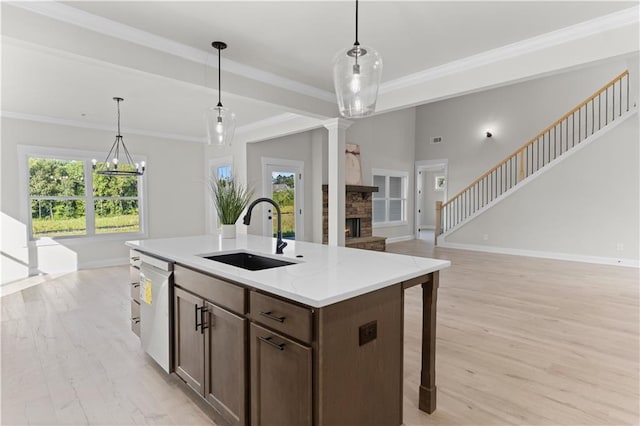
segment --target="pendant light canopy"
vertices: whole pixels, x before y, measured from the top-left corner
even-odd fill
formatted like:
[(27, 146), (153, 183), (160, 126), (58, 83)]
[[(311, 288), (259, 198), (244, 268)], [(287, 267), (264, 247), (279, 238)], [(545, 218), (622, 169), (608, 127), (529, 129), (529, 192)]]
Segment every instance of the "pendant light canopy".
[(117, 103), (117, 133), (116, 138), (104, 162), (104, 167), (98, 167), (98, 163), (96, 159), (92, 159), (92, 166), (96, 173), (109, 176), (142, 176), (146, 168), (145, 162), (137, 163), (134, 162), (125, 144), (122, 136), (120, 132), (120, 109), (119, 104), (125, 99), (118, 97), (113, 98)]
[(356, 0), (355, 41), (354, 46), (337, 53), (333, 61), (334, 84), (339, 108), (341, 115), (348, 118), (355, 118), (370, 115), (375, 109), (382, 71), (382, 59), (378, 52), (371, 47), (361, 46), (358, 40), (358, 0)]
[(227, 44), (220, 41), (215, 41), (211, 43), (213, 47), (218, 50), (218, 104), (214, 107), (208, 108), (205, 113), (206, 117), (208, 142), (209, 145), (215, 145), (219, 146), (230, 145), (235, 129), (235, 114), (228, 108), (223, 107), (221, 100), (221, 64), (220, 51), (227, 48)]

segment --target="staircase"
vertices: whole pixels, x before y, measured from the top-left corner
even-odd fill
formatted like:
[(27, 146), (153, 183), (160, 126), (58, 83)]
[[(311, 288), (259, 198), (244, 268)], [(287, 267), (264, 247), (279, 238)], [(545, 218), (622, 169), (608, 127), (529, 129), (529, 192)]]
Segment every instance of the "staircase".
[(517, 190), (524, 182), (535, 177), (557, 162), (561, 157), (570, 153), (584, 141), (596, 136), (606, 128), (618, 123), (629, 110), (629, 72), (625, 71), (519, 148), (514, 152), (447, 201), (436, 203), (436, 242), (462, 225)]

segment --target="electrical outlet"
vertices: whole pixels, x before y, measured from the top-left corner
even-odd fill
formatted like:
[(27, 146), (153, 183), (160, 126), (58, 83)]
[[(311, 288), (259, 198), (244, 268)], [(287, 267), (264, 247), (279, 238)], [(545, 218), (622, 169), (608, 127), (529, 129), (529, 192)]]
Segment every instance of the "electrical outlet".
[(377, 338), (377, 321), (373, 321), (359, 327), (359, 345), (361, 346)]
[(617, 251), (624, 251), (624, 244), (622, 243), (617, 243)]
[(489, 235), (487, 234), (483, 234), (483, 241), (488, 241), (489, 237)]

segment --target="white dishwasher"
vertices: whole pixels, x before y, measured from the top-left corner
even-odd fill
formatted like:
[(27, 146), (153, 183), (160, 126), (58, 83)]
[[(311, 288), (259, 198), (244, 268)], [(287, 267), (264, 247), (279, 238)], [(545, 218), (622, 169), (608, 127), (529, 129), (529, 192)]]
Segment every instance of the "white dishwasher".
[(171, 313), (173, 309), (173, 262), (141, 253), (140, 282), (140, 338), (143, 349), (150, 356), (168, 373), (173, 372), (173, 366), (171, 352), (172, 345), (171, 318)]

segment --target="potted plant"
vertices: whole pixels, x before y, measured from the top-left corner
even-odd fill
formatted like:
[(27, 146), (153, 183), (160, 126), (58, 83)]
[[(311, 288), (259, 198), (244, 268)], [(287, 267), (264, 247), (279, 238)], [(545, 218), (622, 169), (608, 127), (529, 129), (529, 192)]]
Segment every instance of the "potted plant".
[(222, 228), (222, 238), (235, 238), (236, 232), (235, 224), (253, 196), (254, 191), (249, 189), (245, 185), (235, 182), (234, 178), (224, 178), (222, 179), (212, 179), (210, 183), (212, 196), (217, 213), (218, 218)]

